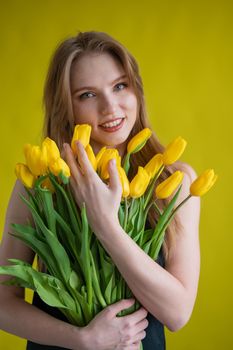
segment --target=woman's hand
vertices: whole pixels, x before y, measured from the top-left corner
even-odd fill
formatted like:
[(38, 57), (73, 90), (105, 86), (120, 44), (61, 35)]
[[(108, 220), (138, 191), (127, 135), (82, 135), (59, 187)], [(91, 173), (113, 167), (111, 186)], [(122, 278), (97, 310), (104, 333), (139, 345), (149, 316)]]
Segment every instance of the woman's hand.
[(89, 160), (83, 145), (77, 140), (77, 152), (78, 156), (76, 161), (71, 148), (68, 144), (64, 144), (64, 155), (71, 172), (71, 176), (70, 180), (71, 188), (78, 206), (81, 208), (84, 201), (85, 202), (87, 213), (88, 221), (94, 232), (98, 235), (106, 225), (107, 222), (115, 222), (119, 225), (118, 216), (118, 212), (120, 204), (122, 192), (122, 189), (116, 165), (112, 163), (112, 159), (108, 165), (108, 169), (110, 177), (108, 185), (104, 183), (94, 170)]
[(146, 317), (148, 313), (143, 307), (131, 314), (126, 316), (118, 317), (116, 316), (119, 312), (132, 306), (135, 301), (131, 299), (124, 299), (107, 307), (102, 311), (84, 328), (84, 332), (86, 332), (85, 338), (87, 339), (82, 349), (85, 350), (93, 350), (91, 349), (100, 350), (139, 350), (141, 340), (145, 338), (146, 334), (145, 329), (149, 325)]

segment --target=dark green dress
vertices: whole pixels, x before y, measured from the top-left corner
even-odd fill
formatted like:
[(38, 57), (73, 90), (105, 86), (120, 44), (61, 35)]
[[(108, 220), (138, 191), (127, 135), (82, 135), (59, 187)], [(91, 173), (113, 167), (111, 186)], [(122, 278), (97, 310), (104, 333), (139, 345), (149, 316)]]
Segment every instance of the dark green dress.
[[(165, 341), (164, 326), (154, 317), (149, 312), (147, 317), (149, 324), (146, 330), (146, 337), (142, 340), (143, 346), (143, 350), (165, 350)], [(33, 304), (34, 305), (43, 310), (49, 314), (57, 318), (67, 322), (65, 316), (56, 308), (51, 307), (44, 303), (39, 297), (37, 293), (34, 293)], [(28, 341), (26, 350), (66, 350), (60, 347), (43, 345)], [(161, 250), (157, 261), (160, 265), (164, 267), (164, 260), (163, 255)]]

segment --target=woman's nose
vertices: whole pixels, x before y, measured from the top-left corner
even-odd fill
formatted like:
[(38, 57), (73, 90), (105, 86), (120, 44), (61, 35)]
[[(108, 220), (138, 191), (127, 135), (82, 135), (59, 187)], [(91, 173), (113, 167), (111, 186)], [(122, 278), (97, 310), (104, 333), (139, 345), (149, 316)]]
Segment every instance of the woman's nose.
[(117, 108), (117, 103), (115, 99), (111, 96), (105, 96), (102, 98), (101, 107), (101, 111), (103, 115), (114, 114), (116, 112)]

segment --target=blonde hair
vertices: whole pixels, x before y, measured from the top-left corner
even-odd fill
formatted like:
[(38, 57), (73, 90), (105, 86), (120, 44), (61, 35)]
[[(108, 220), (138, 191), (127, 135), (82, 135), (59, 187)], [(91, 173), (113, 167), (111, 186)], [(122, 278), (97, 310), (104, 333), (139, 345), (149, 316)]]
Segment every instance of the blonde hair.
[[(109, 35), (103, 32), (91, 31), (87, 32), (79, 32), (77, 36), (68, 38), (59, 44), (51, 60), (46, 80), (43, 99), (45, 110), (45, 115), (43, 133), (43, 137), (48, 136), (54, 140), (61, 149), (64, 142), (70, 142), (75, 124), (72, 108), (72, 103), (70, 85), (70, 75), (72, 64), (82, 56), (91, 53), (108, 53), (121, 63), (137, 98), (138, 105), (136, 122), (129, 136), (129, 139), (146, 127), (151, 127), (147, 117), (142, 80), (139, 71), (138, 65), (135, 59), (125, 47)], [(131, 180), (136, 173), (139, 165), (143, 166), (157, 153), (163, 152), (164, 148), (159, 141), (154, 132), (142, 150), (131, 157), (131, 168), (129, 174)], [(181, 221), (176, 216), (167, 229), (165, 241), (163, 245), (164, 257), (168, 256), (169, 249), (174, 243), (175, 234), (181, 227)], [(173, 172), (183, 165), (177, 163), (166, 168), (162, 174), (159, 181), (160, 182), (166, 178)], [(149, 215), (149, 223), (154, 226), (158, 218), (156, 211), (151, 209)], [(160, 202), (161, 209), (167, 204), (166, 200)]]

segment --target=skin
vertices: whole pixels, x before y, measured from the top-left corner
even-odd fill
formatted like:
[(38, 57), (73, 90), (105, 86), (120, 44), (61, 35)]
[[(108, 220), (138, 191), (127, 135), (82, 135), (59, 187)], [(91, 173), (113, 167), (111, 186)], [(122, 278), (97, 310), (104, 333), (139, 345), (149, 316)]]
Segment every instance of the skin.
[[(0, 285), (0, 328), (8, 332), (38, 343), (80, 350), (112, 350), (134, 350), (139, 349), (140, 342), (146, 335), (145, 330), (148, 325), (147, 317), (148, 311), (142, 307), (131, 315), (120, 317), (116, 317), (119, 312), (130, 307), (135, 302), (131, 300), (122, 300), (106, 308), (101, 312), (85, 327), (79, 328), (57, 319), (25, 301), (24, 288)], [(137, 106), (136, 98), (132, 90), (119, 82), (111, 83), (123, 73), (121, 66), (110, 58), (105, 56), (92, 59), (88, 57), (73, 67), (71, 89), (75, 88), (76, 80), (83, 84), (95, 83), (94, 93), (97, 98), (92, 98), (90, 93), (88, 99), (80, 99), (77, 93), (73, 94), (73, 106), (77, 122), (81, 123), (85, 122), (92, 125), (92, 139), (91, 143), (95, 152), (99, 150), (102, 142), (110, 147), (116, 146), (121, 154), (123, 154), (126, 141), (135, 122)], [(20, 241), (7, 234), (11, 231), (10, 223), (14, 222), (26, 224), (28, 218), (32, 223), (32, 218), (26, 207), (22, 205), (19, 195), (20, 193), (27, 197), (21, 182), (16, 181), (7, 210), (3, 237), (0, 248), (0, 265), (8, 265), (7, 258), (17, 258), (32, 263), (34, 258), (34, 253)], [(111, 134), (101, 132), (97, 125), (119, 115), (125, 118), (124, 126), (113, 139)], [(115, 205), (114, 212), (116, 212), (118, 200), (114, 200)], [(0, 275), (0, 281), (6, 280), (6, 276)], [(110, 194), (109, 199), (110, 208), (113, 200)], [(101, 180), (98, 185), (104, 186)]]
[[(64, 145), (65, 158), (71, 170), (71, 184), (76, 201), (80, 207), (85, 201), (89, 223), (99, 239), (113, 260), (134, 294), (141, 304), (172, 331), (180, 329), (188, 322), (193, 309), (197, 293), (200, 264), (199, 233), (200, 197), (192, 197), (177, 213), (181, 220), (182, 226), (176, 236), (176, 242), (171, 250), (164, 269), (140, 249), (121, 227), (118, 218), (118, 211), (120, 203), (122, 189), (115, 165), (109, 162), (109, 171), (110, 177), (108, 185), (104, 184), (92, 168), (82, 144), (77, 141), (77, 162), (68, 144)], [(131, 90), (124, 90), (116, 93), (109, 83), (116, 73), (120, 73), (121, 68), (111, 56), (105, 55), (87, 56), (74, 67), (72, 87), (79, 84), (88, 85), (92, 79), (93, 90), (82, 103), (73, 96), (73, 105), (75, 118), (77, 123), (90, 123), (94, 130), (91, 136), (96, 151), (105, 144), (113, 145), (124, 153), (127, 139), (136, 117), (136, 105), (130, 103)], [(126, 131), (122, 128), (116, 133), (106, 134), (97, 126), (118, 112), (124, 112), (128, 119)], [(197, 176), (195, 172), (190, 165), (183, 163), (185, 172), (178, 204), (189, 195), (189, 187)]]
[[(152, 314), (172, 331), (182, 328), (187, 322), (192, 312), (196, 297), (200, 264), (198, 231), (199, 221), (200, 201), (198, 197), (191, 198), (180, 210), (177, 215), (181, 217), (183, 227), (177, 233), (176, 243), (171, 250), (164, 269), (144, 253), (124, 231), (120, 226), (117, 215), (122, 191), (116, 167), (109, 161), (109, 173), (110, 177), (108, 186), (102, 182), (94, 171), (81, 144), (77, 144), (77, 159), (75, 159), (69, 145), (64, 145), (64, 156), (71, 170), (71, 185), (77, 204), (86, 203), (87, 215), (91, 226), (104, 247), (111, 257), (132, 291), (143, 307), (131, 315), (119, 318), (115, 317), (119, 311), (130, 306), (130, 301), (124, 300), (108, 307), (96, 316), (88, 326), (81, 328), (73, 326), (65, 322), (58, 320), (24, 301), (24, 288), (0, 286), (0, 328), (6, 331), (39, 343), (81, 350), (139, 349), (139, 341), (145, 337), (145, 330), (148, 324), (146, 317), (148, 311)], [(135, 95), (130, 88), (123, 89), (110, 83), (122, 73), (122, 67), (108, 55), (87, 56), (73, 66), (71, 85), (73, 107), (76, 123), (89, 123), (92, 127), (91, 143), (96, 154), (103, 144), (117, 148), (123, 156), (129, 135), (135, 122), (137, 106)], [(33, 263), (34, 253), (21, 242), (8, 235), (11, 222), (24, 223), (31, 217), (19, 198), (19, 193), (25, 194), (23, 186), (17, 181), (13, 190), (7, 210), (3, 238), (0, 248), (0, 265), (7, 265), (7, 258), (17, 258)], [(119, 114), (127, 119), (124, 127), (116, 133), (106, 134), (97, 126)], [(196, 178), (196, 172), (186, 163), (186, 170), (179, 202), (188, 195), (190, 183)], [(91, 94), (86, 95), (88, 99), (79, 100), (79, 93), (74, 93), (74, 89), (78, 88), (77, 84), (92, 85)], [(6, 280), (5, 276), (0, 276), (0, 280)]]
[[(134, 91), (130, 86), (127, 78), (119, 78), (125, 74), (121, 64), (112, 58), (112, 56), (106, 53), (102, 54), (95, 54), (91, 53), (82, 57), (73, 65), (71, 73), (71, 87), (73, 111), (76, 124), (81, 124), (86, 123), (91, 125), (92, 129), (90, 142), (96, 154), (101, 147), (106, 145), (110, 147), (116, 147), (121, 155), (123, 155), (127, 143), (127, 139), (136, 121), (137, 109), (137, 100)], [(99, 125), (119, 117), (125, 117), (123, 128), (113, 133), (109, 133), (103, 130)], [(78, 89), (91, 85), (92, 89)]]

